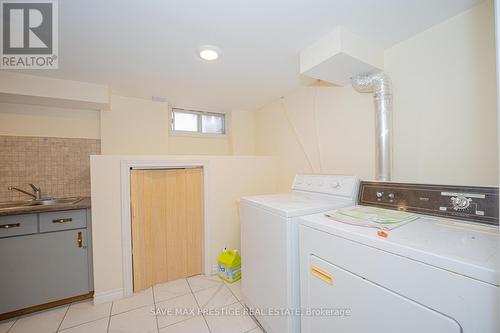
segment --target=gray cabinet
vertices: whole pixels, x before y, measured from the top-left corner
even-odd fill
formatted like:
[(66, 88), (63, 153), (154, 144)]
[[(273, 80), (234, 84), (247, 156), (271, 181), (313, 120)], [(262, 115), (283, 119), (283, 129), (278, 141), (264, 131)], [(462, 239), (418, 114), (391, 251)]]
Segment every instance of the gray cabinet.
[[(0, 238), (0, 314), (89, 293), (93, 289), (90, 270), (91, 264), (90, 245), (90, 224), (86, 222), (90, 215), (88, 210), (67, 211), (36, 214), (38, 222), (38, 233)], [(72, 221), (62, 222), (58, 220), (70, 218)], [(18, 219), (23, 217), (19, 214)]]

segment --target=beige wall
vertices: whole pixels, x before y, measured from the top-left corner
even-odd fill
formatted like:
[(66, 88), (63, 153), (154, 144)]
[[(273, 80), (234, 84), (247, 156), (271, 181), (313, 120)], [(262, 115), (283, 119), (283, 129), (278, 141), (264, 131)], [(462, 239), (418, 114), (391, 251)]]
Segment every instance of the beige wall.
[(111, 96), (111, 110), (98, 111), (22, 104), (0, 103), (0, 135), (102, 139), (102, 154), (109, 154), (208, 155), (229, 155), (233, 154), (250, 155), (254, 153), (253, 119), (253, 112), (235, 111), (228, 113), (228, 135), (220, 137), (179, 136), (169, 135), (170, 118), (167, 103), (160, 103), (142, 99), (119, 96)]
[(321, 173), (354, 174), (366, 179), (371, 179), (374, 175), (374, 149), (373, 144), (374, 128), (373, 124), (374, 120), (371, 97), (367, 95), (359, 95), (350, 88), (310, 87), (303, 87), (282, 99), (256, 112), (256, 145), (258, 154), (273, 155), (279, 156), (281, 169), (280, 186), (281, 191), (289, 189), (293, 176), (297, 173)]
[(101, 144), (102, 154), (168, 154), (168, 125), (169, 121), (168, 110), (168, 105), (165, 103), (154, 102), (149, 100), (117, 96), (111, 96), (111, 110), (107, 111), (101, 111)]
[(209, 170), (208, 177), (208, 195), (205, 199), (205, 204), (209, 209), (205, 219), (210, 225), (210, 247), (209, 251), (212, 264), (216, 263), (217, 255), (224, 246), (239, 248), (240, 242), (240, 235), (237, 200), (242, 196), (255, 194), (272, 193), (277, 191), (276, 177), (278, 173), (276, 159), (272, 157), (212, 156), (117, 156), (92, 156), (91, 163), (92, 217), (94, 277), (96, 295), (100, 295), (123, 288), (122, 283), (121, 197), (120, 164), (122, 160), (172, 161), (207, 161)]
[(251, 155), (255, 154), (255, 113), (250, 111), (236, 110), (231, 111), (231, 140), (232, 154), (237, 155)]
[(229, 155), (234, 154), (245, 155), (254, 154), (254, 117), (252, 112), (244, 111), (235, 111), (227, 113), (227, 135), (223, 136), (170, 135), (170, 122), (169, 107), (167, 103), (154, 102), (149, 100), (118, 96), (111, 96), (111, 111), (102, 111), (100, 120), (101, 124), (102, 154), (144, 154), (197, 155)]
[(217, 137), (206, 137), (182, 135), (174, 135), (169, 137), (169, 153), (176, 155), (229, 155), (231, 150), (229, 136)]
[(107, 85), (59, 79), (23, 74), (16, 72), (12, 72), (0, 71), (0, 102), (39, 105), (57, 107), (96, 110), (107, 109), (109, 106), (109, 88)]
[(56, 137), (69, 138), (75, 138), (100, 139), (100, 130), (99, 111), (70, 109), (31, 105), (0, 103), (0, 135), (21, 136)]
[[(498, 185), (498, 155), (497, 138), (494, 27), (492, 2), (488, 1), (385, 51), (385, 68), (394, 81), (394, 179), (401, 181), (458, 184)], [(298, 172), (353, 173), (364, 179), (374, 179), (374, 118), (371, 94), (358, 94), (350, 87), (317, 86), (300, 88), (288, 95), (256, 112), (256, 154), (280, 155), (282, 172), (279, 188), (283, 190), (289, 188), (293, 175)]]
[(496, 104), (496, 75), (493, 1), (487, 1), (482, 4), (387, 50), (385, 54), (387, 72), (392, 78), (394, 85), (394, 115), (395, 127), (394, 159), (395, 178), (404, 180), (443, 183), (494, 185), (498, 183), (498, 163)]
[(204, 136), (206, 137), (183, 135), (171, 135), (169, 138), (169, 154), (186, 155), (255, 155), (255, 139), (254, 126), (255, 118), (253, 112), (238, 110), (233, 110), (226, 113), (226, 126), (227, 134), (224, 136)]

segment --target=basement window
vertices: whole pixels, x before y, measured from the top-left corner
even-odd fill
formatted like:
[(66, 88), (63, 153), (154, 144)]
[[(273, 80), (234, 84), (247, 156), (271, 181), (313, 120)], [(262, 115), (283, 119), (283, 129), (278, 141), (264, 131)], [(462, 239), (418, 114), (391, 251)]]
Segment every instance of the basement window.
[(174, 133), (199, 134), (224, 135), (226, 131), (225, 113), (208, 112), (202, 111), (190, 110), (178, 108), (172, 108), (172, 116), (171, 120), (172, 124), (171, 128)]

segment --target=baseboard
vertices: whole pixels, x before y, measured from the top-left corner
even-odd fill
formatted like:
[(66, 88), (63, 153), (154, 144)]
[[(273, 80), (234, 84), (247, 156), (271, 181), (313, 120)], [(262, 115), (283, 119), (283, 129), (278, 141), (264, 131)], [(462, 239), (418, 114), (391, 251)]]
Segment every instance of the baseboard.
[(16, 317), (34, 312), (43, 310), (74, 302), (76, 302), (88, 299), (93, 297), (94, 292), (92, 291), (84, 295), (75, 296), (55, 301), (17, 310), (6, 313), (0, 314), (0, 321), (10, 318)]
[(94, 304), (99, 304), (114, 301), (120, 299), (124, 297), (123, 290), (122, 288), (118, 288), (120, 289), (116, 289), (97, 293), (94, 294)]

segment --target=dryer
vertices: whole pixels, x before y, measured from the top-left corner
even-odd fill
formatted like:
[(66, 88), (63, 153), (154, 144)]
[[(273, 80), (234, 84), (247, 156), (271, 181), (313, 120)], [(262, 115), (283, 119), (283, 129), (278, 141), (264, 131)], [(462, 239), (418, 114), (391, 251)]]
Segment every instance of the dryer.
[(285, 333), (300, 332), (300, 298), (298, 234), (298, 221), (301, 216), (322, 212), (355, 204), (360, 180), (354, 176), (324, 175), (306, 175), (300, 174), (295, 177), (292, 187), (292, 191), (288, 193), (243, 197), (240, 202), (242, 275), (242, 293), (244, 302), (268, 333)]
[(301, 306), (307, 310), (329, 309), (328, 313), (317, 312), (302, 316), (302, 333), (329, 332), (357, 333), (370, 332), (391, 332), (491, 333), (500, 331), (498, 320), (499, 304), (500, 267), (498, 217), (498, 188), (361, 182), (359, 202), (363, 208), (372, 206), (415, 213), (414, 217), (389, 227), (379, 215), (385, 212), (375, 209), (373, 217), (360, 217), (344, 208), (336, 212), (318, 213), (300, 219)]

